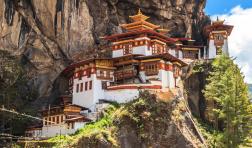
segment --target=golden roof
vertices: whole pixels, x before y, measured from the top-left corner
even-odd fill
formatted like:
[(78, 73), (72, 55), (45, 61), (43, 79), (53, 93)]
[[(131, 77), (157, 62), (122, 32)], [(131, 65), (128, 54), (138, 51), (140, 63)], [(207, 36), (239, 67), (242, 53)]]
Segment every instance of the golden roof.
[(128, 16), (134, 21), (132, 23), (126, 24), (120, 24), (120, 26), (129, 31), (138, 30), (143, 30), (145, 29), (154, 30), (160, 27), (161, 26), (156, 25), (146, 21), (149, 17), (142, 14), (141, 10), (139, 9), (137, 14), (132, 16)]
[(135, 22), (140, 21), (144, 21), (148, 19), (149, 17), (142, 14), (141, 10), (139, 9), (137, 14), (133, 16), (128, 16)]

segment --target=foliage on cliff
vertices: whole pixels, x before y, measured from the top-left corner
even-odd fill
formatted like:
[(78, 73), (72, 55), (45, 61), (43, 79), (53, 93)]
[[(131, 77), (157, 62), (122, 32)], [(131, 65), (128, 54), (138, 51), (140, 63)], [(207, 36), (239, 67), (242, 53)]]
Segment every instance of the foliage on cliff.
[[(14, 109), (21, 112), (32, 112), (30, 108), (26, 108), (25, 106), (36, 97), (36, 91), (30, 89), (27, 84), (27, 77), (24, 76), (24, 71), (20, 63), (20, 60), (13, 56), (9, 53), (5, 51), (0, 50), (0, 105), (3, 106), (3, 105), (8, 109)], [(23, 134), (24, 129), (26, 125), (24, 123), (28, 121), (27, 120), (19, 116), (17, 116), (12, 114), (8, 114), (5, 112), (0, 112), (0, 131), (5, 133), (18, 134)]]
[(215, 137), (217, 137), (215, 140), (214, 146), (221, 147), (227, 147), (231, 148), (233, 147), (237, 147), (241, 144), (246, 143), (251, 133), (252, 125), (252, 105), (249, 99), (248, 90), (248, 86), (244, 82), (244, 77), (239, 68), (233, 61), (232, 59), (226, 56), (222, 56), (215, 59), (212, 63), (212, 71), (207, 79), (208, 83), (205, 88), (204, 94), (207, 100), (207, 117), (213, 124), (213, 128), (217, 131)]
[[(191, 122), (188, 121), (185, 111), (185, 104), (177, 100), (169, 101), (165, 102), (157, 99), (156, 96), (147, 92), (143, 92), (139, 98), (125, 104), (120, 105), (120, 107), (114, 107), (112, 106), (107, 109), (103, 117), (98, 121), (87, 125), (72, 135), (68, 136), (58, 136), (45, 141), (49, 143), (55, 143), (57, 147), (107, 147), (139, 147), (195, 147), (199, 146), (200, 142), (192, 132), (185, 136), (185, 130), (191, 129)], [(184, 129), (180, 129), (186, 126), (189, 126)]]

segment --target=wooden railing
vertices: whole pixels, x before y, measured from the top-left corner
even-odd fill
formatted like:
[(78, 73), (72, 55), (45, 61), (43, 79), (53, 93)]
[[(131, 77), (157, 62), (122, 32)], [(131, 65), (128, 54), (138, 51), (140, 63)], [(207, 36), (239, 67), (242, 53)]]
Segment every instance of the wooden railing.
[(135, 77), (137, 75), (135, 71), (133, 70), (122, 70), (124, 71), (119, 71), (115, 72), (114, 77), (115, 75), (115, 80), (119, 80)]

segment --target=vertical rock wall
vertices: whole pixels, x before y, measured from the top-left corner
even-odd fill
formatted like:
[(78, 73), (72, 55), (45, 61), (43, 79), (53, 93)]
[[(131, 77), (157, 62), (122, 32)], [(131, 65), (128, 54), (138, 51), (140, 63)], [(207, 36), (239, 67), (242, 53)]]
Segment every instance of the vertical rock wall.
[(76, 55), (83, 59), (96, 54), (92, 49), (107, 43), (99, 39), (105, 35), (123, 32), (118, 26), (120, 24), (130, 22), (128, 16), (136, 13), (139, 7), (147, 16), (150, 16), (150, 21), (163, 27), (171, 30), (169, 36), (183, 37), (191, 35), (199, 41), (203, 39), (201, 35), (202, 26), (209, 22), (208, 17), (204, 15), (203, 10), (205, 6), (206, 0), (115, 0), (0, 0), (0, 49), (6, 50), (20, 58), (24, 67), (27, 71), (30, 78), (29, 86), (37, 88), (41, 98), (50, 95), (54, 81), (59, 75), (62, 70), (70, 63), (76, 60)]

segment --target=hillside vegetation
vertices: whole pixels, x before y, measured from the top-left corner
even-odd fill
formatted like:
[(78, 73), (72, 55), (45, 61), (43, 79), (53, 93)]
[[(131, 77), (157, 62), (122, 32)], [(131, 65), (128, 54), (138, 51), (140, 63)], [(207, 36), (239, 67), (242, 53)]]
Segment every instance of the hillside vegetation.
[(223, 147), (234, 148), (242, 146), (251, 146), (250, 144), (252, 124), (252, 105), (249, 98), (249, 93), (247, 84), (244, 81), (244, 77), (239, 68), (233, 61), (230, 57), (224, 56), (220, 56), (215, 59), (211, 62), (209, 66), (203, 66), (206, 64), (198, 65), (196, 72), (208, 71), (207, 75), (206, 84), (204, 88), (203, 92), (205, 99), (205, 103), (201, 107), (205, 107), (204, 118), (199, 119), (202, 121), (200, 127), (203, 127), (202, 133), (203, 132), (207, 140), (210, 147)]
[(156, 96), (147, 92), (142, 92), (139, 98), (126, 104), (119, 105), (112, 105), (105, 111), (103, 116), (99, 121), (89, 124), (78, 131), (74, 134), (69, 136), (58, 136), (45, 141), (26, 143), (26, 146), (31, 147), (39, 145), (42, 146), (54, 145), (54, 147), (91, 147), (89, 148), (98, 147), (106, 148), (115, 147), (129, 148), (142, 147), (159, 147), (163, 148), (170, 147), (174, 148), (181, 147), (179, 148), (188, 147), (202, 147), (202, 142), (190, 118), (190, 114), (187, 109), (185, 101), (183, 99), (177, 100), (163, 101), (159, 100)]
[[(36, 96), (36, 91), (32, 89), (28, 86), (27, 81), (28, 77), (25, 76), (25, 72), (22, 67), (19, 59), (14, 56), (12, 56), (9, 52), (1, 50), (0, 51), (0, 103), (1, 107), (3, 106), (8, 109), (13, 109), (19, 112), (25, 112), (30, 114), (34, 114), (34, 108), (28, 107), (26, 106), (29, 106), (31, 101), (33, 101)], [(25, 127), (27, 126), (27, 122), (32, 122), (27, 119), (20, 116), (18, 116), (4, 112), (0, 112), (0, 132), (3, 133), (8, 133), (16, 135), (22, 135), (24, 132)], [(1, 143), (1, 138), (0, 140), (0, 145)]]

